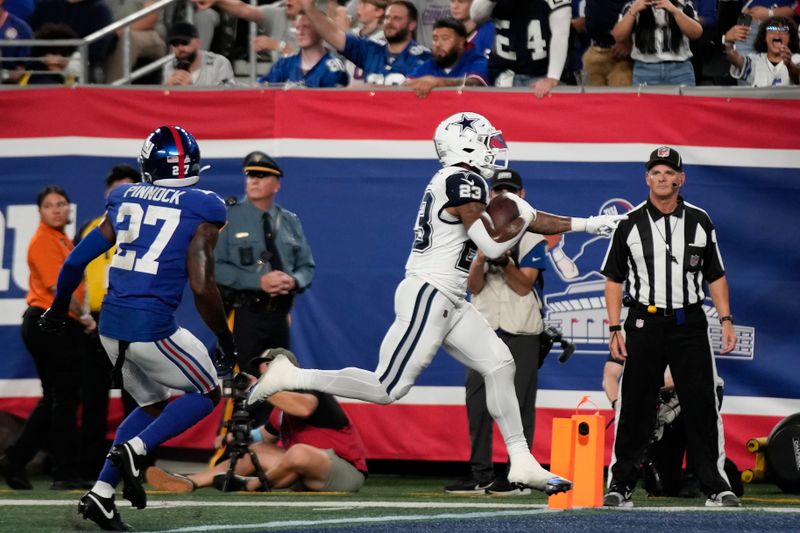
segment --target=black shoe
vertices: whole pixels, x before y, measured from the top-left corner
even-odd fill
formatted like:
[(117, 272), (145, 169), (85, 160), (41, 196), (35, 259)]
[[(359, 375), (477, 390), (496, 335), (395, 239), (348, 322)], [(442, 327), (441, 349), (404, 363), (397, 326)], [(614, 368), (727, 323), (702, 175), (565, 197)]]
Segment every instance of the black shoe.
[(612, 486), (607, 494), (605, 494), (603, 501), (603, 506), (606, 507), (633, 508), (633, 503), (631, 498), (632, 492), (624, 487)]
[(78, 508), (78, 513), (86, 519), (90, 520), (99, 526), (102, 530), (121, 531), (130, 531), (132, 528), (127, 524), (122, 521), (114, 502), (114, 498), (104, 498), (89, 490), (79, 501)]
[(18, 490), (32, 490), (33, 487), (28, 478), (24, 468), (14, 465), (5, 455), (0, 458), (0, 473), (10, 488)]
[(126, 442), (113, 446), (108, 455), (109, 460), (119, 469), (124, 483), (123, 492), (123, 497), (129, 501), (132, 505), (138, 509), (145, 509), (147, 501), (146, 493), (143, 486), (144, 470), (144, 456), (138, 455), (129, 444)]
[[(213, 486), (218, 490), (225, 492), (231, 492), (248, 491), (247, 484), (249, 478), (242, 476), (234, 475), (228, 478), (226, 473), (214, 475), (213, 482)], [(262, 486), (259, 491), (265, 490)]]
[(709, 495), (705, 503), (705, 507), (737, 507), (741, 506), (739, 498), (731, 491), (725, 491), (718, 493)]
[(529, 495), (533, 492), (531, 489), (523, 485), (516, 483), (511, 483), (504, 477), (498, 477), (486, 488), (485, 493), (498, 496), (512, 496)]
[(478, 481), (471, 479), (445, 487), (446, 494), (485, 494), (487, 489), (493, 482), (492, 480), (482, 481)]

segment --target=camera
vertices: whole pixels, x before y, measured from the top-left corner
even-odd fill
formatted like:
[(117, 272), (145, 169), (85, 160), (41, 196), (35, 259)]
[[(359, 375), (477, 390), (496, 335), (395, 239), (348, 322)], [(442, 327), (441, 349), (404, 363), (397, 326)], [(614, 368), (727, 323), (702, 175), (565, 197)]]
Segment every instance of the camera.
[(233, 401), (233, 408), (231, 417), (226, 424), (229, 432), (233, 438), (232, 445), (245, 447), (249, 444), (251, 439), (250, 434), (252, 427), (251, 415), (247, 409), (247, 403), (248, 389), (250, 384), (247, 375), (243, 373), (238, 373), (230, 380), (226, 380), (223, 384), (223, 395), (230, 397)]
[(543, 331), (540, 337), (540, 346), (539, 367), (541, 367), (545, 359), (556, 342), (560, 343), (562, 351), (558, 358), (559, 363), (565, 363), (571, 356), (576, 349), (576, 345), (564, 339), (561, 330), (554, 326), (548, 326)]
[(174, 65), (175, 70), (183, 70), (189, 72), (191, 71), (192, 61), (190, 61), (186, 59), (178, 59), (175, 63), (175, 67)]

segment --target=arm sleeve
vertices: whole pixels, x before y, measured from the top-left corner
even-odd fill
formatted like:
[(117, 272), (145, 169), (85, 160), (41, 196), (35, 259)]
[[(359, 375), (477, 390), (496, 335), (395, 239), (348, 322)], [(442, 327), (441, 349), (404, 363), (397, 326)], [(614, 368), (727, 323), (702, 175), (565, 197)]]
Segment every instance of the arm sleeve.
[(524, 256), (520, 258), (519, 267), (535, 268), (541, 270), (546, 270), (547, 265), (546, 256), (547, 249), (546, 242), (543, 238)]
[(56, 288), (56, 294), (53, 307), (61, 309), (66, 312), (72, 294), (82, 281), (84, 269), (92, 260), (112, 247), (113, 243), (106, 240), (97, 227), (87, 234), (68, 256), (59, 273)]
[(567, 6), (561, 7), (551, 12), (549, 16), (549, 23), (551, 30), (550, 48), (547, 77), (558, 80), (560, 79), (566, 62), (568, 48), (571, 17), (571, 10)]

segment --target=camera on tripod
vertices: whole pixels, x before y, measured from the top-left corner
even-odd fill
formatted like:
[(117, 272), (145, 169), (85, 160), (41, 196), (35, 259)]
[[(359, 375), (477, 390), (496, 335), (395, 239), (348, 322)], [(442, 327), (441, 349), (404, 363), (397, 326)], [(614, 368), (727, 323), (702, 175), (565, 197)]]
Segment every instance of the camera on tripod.
[(251, 440), (250, 432), (252, 428), (252, 423), (251, 416), (247, 408), (247, 393), (250, 383), (246, 374), (242, 373), (237, 373), (232, 380), (226, 381), (223, 385), (223, 391), (224, 395), (230, 397), (233, 402), (233, 408), (231, 417), (227, 422), (227, 428), (233, 439), (231, 443), (232, 447), (241, 446), (247, 447)]
[(540, 368), (556, 341), (561, 344), (562, 352), (557, 359), (561, 363), (565, 363), (571, 356), (577, 347), (572, 343), (563, 338), (563, 334), (560, 329), (555, 326), (548, 326), (543, 331), (540, 337), (540, 353), (539, 364)]

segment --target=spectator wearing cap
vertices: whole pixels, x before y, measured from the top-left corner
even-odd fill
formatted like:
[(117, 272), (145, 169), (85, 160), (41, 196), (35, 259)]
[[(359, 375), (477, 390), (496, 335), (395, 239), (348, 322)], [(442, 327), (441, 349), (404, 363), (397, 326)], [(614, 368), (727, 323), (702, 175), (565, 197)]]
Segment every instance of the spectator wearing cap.
[(178, 22), (169, 30), (168, 41), (174, 55), (175, 59), (164, 66), (163, 77), (166, 85), (218, 86), (234, 84), (234, 74), (231, 64), (227, 58), (209, 51), (202, 50), (198, 32), (195, 26), (188, 22)]
[(432, 54), (430, 58), (414, 69), (404, 85), (414, 89), (418, 97), (425, 98), (434, 87), (483, 86), (488, 86), (488, 60), (481, 51), (467, 44), (467, 30), (462, 22), (449, 17), (439, 20), (434, 24)]
[(348, 75), (342, 62), (339, 58), (325, 50), (322, 39), (305, 15), (298, 15), (293, 23), (296, 29), (297, 44), (301, 50), (297, 53), (280, 59), (273, 65), (268, 74), (260, 78), (258, 83), (281, 84), (287, 84), (298, 86), (319, 88), (332, 87), (345, 87), (348, 83)]
[[(251, 433), (252, 441), (247, 448), (257, 455), (269, 486), (263, 486), (247, 456), (237, 463), (235, 476), (226, 484), (226, 474), (230, 461), (225, 461), (210, 470), (185, 476), (171, 473), (156, 467), (149, 468), (146, 473), (148, 483), (158, 489), (176, 492), (190, 492), (199, 488), (211, 486), (228, 491), (251, 491), (289, 488), (306, 491), (356, 492), (362, 487), (367, 475), (366, 452), (358, 431), (333, 395), (315, 391), (282, 391), (268, 397), (265, 402), (273, 407), (266, 420), (260, 419)], [(299, 366), (296, 356), (286, 349), (271, 349), (250, 361), (259, 374), (264, 372), (272, 360), (278, 355), (286, 356), (295, 366)]]
[[(518, 244), (499, 259), (490, 260), (479, 249), (468, 274), (468, 286), (472, 303), (509, 348), (516, 366), (515, 381), (516, 396), (520, 407), (524, 434), (529, 448), (532, 447), (535, 422), (535, 411), (541, 343), (540, 336), (544, 328), (541, 302), (542, 274), (546, 267), (546, 242), (543, 236), (527, 232)], [(466, 379), (466, 403), (471, 445), (469, 480), (445, 487), (446, 492), (451, 494), (488, 493), (507, 495), (517, 495), (531, 492), (511, 486), (506, 477), (507, 471), (496, 477), (492, 461), (493, 421), (487, 407), (484, 379), (478, 372), (468, 368)], [(525, 192), (520, 174), (511, 168), (497, 170), (491, 182), (490, 198), (507, 191), (525, 198)]]
[(229, 206), (228, 223), (220, 233), (215, 253), (216, 265), (216, 280), (227, 306), (234, 309), (234, 336), (238, 350), (240, 369), (247, 369), (247, 362), (267, 349), (290, 346), (289, 317), (295, 295), (304, 291), (311, 285), (315, 267), (311, 250), (297, 215), (276, 204), (275, 198), (280, 189), (283, 173), (279, 165), (267, 154), (257, 151), (246, 155), (243, 164), (246, 198)]
[[(725, 461), (723, 424), (717, 406), (714, 356), (709, 342), (707, 316), (702, 304), (709, 293), (716, 311), (707, 315), (719, 317), (721, 353), (731, 352), (736, 347), (736, 334), (733, 326), (727, 281), (714, 225), (706, 211), (684, 201), (680, 193), (686, 182), (682, 158), (674, 148), (663, 146), (653, 150), (646, 164), (645, 180), (649, 188), (648, 200), (628, 213), (613, 234), (601, 271), (606, 278), (605, 291), (609, 329), (609, 347), (612, 358), (624, 363), (623, 377), (616, 406), (617, 426), (605, 507), (629, 507), (633, 505), (630, 496), (636, 484), (643, 454), (655, 424), (656, 404), (665, 369), (669, 366), (685, 419), (688, 448), (701, 489), (707, 496), (706, 507), (740, 506), (723, 468)], [(624, 326), (621, 321), (623, 290), (630, 296), (630, 306)]]

